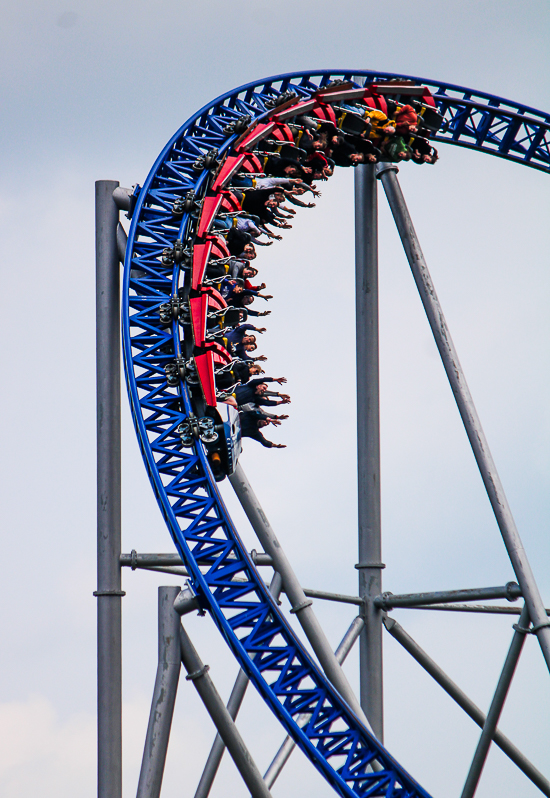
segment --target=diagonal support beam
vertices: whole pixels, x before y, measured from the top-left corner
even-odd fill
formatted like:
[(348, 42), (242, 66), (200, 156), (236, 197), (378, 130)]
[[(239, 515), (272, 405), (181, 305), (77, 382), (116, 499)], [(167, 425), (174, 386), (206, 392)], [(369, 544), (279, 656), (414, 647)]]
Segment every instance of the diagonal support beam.
[[(470, 699), (430, 657), (403, 628), (396, 620), (387, 616), (384, 620), (384, 627), (434, 679), (472, 719), (482, 729), (486, 721), (486, 717), (479, 707)], [(517, 766), (546, 796), (550, 796), (550, 782), (546, 778), (502, 732), (496, 730), (493, 738), (495, 742), (501, 749)]]
[(460, 798), (473, 798), (477, 788), (489, 751), (492, 742), (494, 738), (500, 716), (524, 645), (526, 635), (529, 631), (529, 616), (527, 606), (524, 605), (518, 624), (514, 626), (515, 632), (486, 718), (462, 793)]
[(396, 175), (397, 167), (381, 163), (377, 168), (410, 266), (467, 434), (508, 554), (528, 608), (530, 617), (547, 665), (550, 671), (550, 622), (547, 617), (542, 599), (513, 517), (470, 392), (423, 254)]
[(208, 673), (208, 667), (203, 664), (184, 627), (180, 625), (181, 658), (187, 673), (186, 679), (192, 682), (221, 736), (233, 760), (253, 798), (271, 798), (271, 794), (266, 785), (256, 764), (253, 759), (236, 726), (234, 721), (214, 685)]
[[(209, 795), (227, 746), (218, 731), (208, 757), (198, 785), (195, 794), (195, 798), (205, 798)], [(227, 704), (227, 710), (232, 719), (236, 720), (239, 711), (243, 701), (249, 684), (249, 680), (245, 672), (241, 669), (238, 674)]]

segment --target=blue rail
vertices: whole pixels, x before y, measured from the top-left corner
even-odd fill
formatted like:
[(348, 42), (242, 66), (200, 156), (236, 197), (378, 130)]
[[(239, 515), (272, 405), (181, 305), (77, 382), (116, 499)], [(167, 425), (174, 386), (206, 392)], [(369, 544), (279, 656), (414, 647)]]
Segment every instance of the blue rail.
[[(179, 353), (179, 329), (175, 321), (171, 330), (160, 325), (159, 308), (178, 290), (179, 266), (162, 265), (162, 251), (184, 237), (189, 219), (175, 220), (171, 206), (191, 189), (199, 191), (208, 174), (195, 171), (192, 164), (210, 149), (227, 150), (234, 138), (225, 128), (245, 113), (256, 119), (267, 111), (265, 103), (290, 88), (304, 98), (336, 78), (351, 80), (357, 75), (369, 82), (401, 77), (429, 87), (445, 120), (435, 140), (492, 154), (544, 171), (550, 171), (550, 115), (507, 100), (449, 84), (379, 72), (323, 71), (282, 75), (246, 85), (221, 96), (203, 108), (183, 125), (159, 155), (138, 197), (128, 238), (123, 295), (123, 341), (126, 377), (132, 413), (144, 461), (162, 513), (177, 548), (190, 573), (192, 584), (205, 610), (209, 612), (238, 661), (288, 733), (339, 794), (351, 798), (417, 798), (429, 796), (369, 732), (322, 674), (272, 599), (238, 535), (217, 488), (201, 445), (184, 450), (177, 428), (192, 410), (185, 383), (173, 388), (167, 384), (165, 368)], [(295, 722), (302, 712), (312, 716), (303, 728)]]

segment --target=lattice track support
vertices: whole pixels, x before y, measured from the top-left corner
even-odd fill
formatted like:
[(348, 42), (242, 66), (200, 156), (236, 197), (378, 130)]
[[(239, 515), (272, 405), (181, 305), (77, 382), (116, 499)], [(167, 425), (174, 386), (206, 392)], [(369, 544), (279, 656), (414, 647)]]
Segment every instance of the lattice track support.
[[(207, 798), (210, 792), (225, 750), (225, 744), (219, 732), (215, 739), (200, 780), (195, 793), (195, 798)], [(227, 709), (232, 718), (236, 720), (249, 683), (249, 679), (244, 671), (240, 669), (229, 699), (227, 705)], [(282, 578), (275, 571), (269, 588), (276, 601), (278, 600), (282, 589)]]
[(229, 477), (230, 481), (251, 525), (264, 549), (272, 558), (275, 568), (281, 575), (285, 592), (292, 606), (291, 610), (297, 617), (327, 677), (368, 728), (368, 721), (338, 661), (312, 608), (312, 601), (306, 597), (297, 577), (260, 504), (241, 466), (237, 465), (235, 472)]

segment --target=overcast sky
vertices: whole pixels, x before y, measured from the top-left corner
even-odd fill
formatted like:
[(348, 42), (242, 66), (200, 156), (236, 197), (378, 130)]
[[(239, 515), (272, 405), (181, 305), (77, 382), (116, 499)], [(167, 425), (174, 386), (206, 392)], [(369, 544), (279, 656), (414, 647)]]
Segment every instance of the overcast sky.
[[(282, 72), (323, 68), (370, 69), (416, 75), (473, 87), (543, 109), (550, 109), (548, 74), (549, 8), (546, 0), (395, 3), (235, 0), (231, 3), (125, 0), (61, 3), (4, 0), (0, 38), (2, 104), (0, 198), (3, 294), (3, 577), (0, 584), (0, 624), (3, 642), (0, 675), (0, 793), (7, 798), (91, 798), (95, 793), (95, 539), (94, 180), (108, 178), (127, 186), (143, 182), (160, 149), (182, 123), (215, 96), (248, 81)], [(550, 293), (548, 217), (550, 182), (544, 173), (455, 148), (442, 147), (436, 168), (404, 165), (400, 179), (521, 534), (545, 600), (550, 605), (549, 482)], [(353, 253), (352, 170), (341, 170), (325, 187), (315, 211), (301, 211), (284, 240), (258, 257), (262, 277), (275, 297), (262, 344), (272, 376), (288, 376), (292, 416), (272, 437), (289, 448), (271, 452), (247, 441), (241, 461), (304, 586), (350, 593), (357, 591)], [(381, 192), (380, 209), (383, 549), (384, 589), (398, 592), (504, 584), (513, 577), (385, 201)], [(478, 735), (477, 729), (390, 637), (385, 639), (386, 745), (434, 797), (459, 796)], [(404, 610), (394, 615), (483, 709), (487, 708), (512, 632), (512, 618)], [(124, 572), (124, 798), (135, 793), (156, 665), (156, 588), (180, 579)], [(549, 680), (536, 640), (529, 637), (502, 720), (502, 729), (548, 776)], [(172, 545), (147, 482), (124, 396), (123, 550), (172, 551)], [(163, 792), (165, 798), (191, 798), (213, 737), (211, 726), (189, 683), (181, 680)], [(242, 732), (261, 768), (266, 767), (282, 739), (281, 729), (251, 690), (242, 712)], [(192, 617), (188, 628), (224, 697), (237, 671), (209, 618)], [(539, 793), (498, 750), (491, 752), (478, 796), (529, 797)], [(297, 752), (273, 790), (274, 797), (328, 798), (331, 790)], [(315, 604), (335, 646), (354, 616), (351, 607)], [(231, 762), (225, 759), (212, 796), (247, 795)], [(226, 485), (224, 490), (249, 549), (257, 546)], [(353, 651), (346, 669), (356, 684), (357, 656)]]

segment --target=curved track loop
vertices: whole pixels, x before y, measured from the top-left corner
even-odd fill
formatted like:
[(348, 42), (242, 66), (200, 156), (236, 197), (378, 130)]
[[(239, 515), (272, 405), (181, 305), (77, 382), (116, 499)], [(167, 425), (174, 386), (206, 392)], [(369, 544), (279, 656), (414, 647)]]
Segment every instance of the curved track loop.
[[(145, 464), (167, 526), (192, 578), (193, 587), (244, 670), (295, 742), (340, 795), (350, 798), (372, 796), (412, 798), (428, 795), (404, 770), (362, 724), (323, 675), (273, 601), (241, 541), (225, 507), (200, 444), (185, 450), (176, 429), (192, 410), (185, 383), (173, 388), (167, 384), (165, 366), (173, 360), (170, 343), (179, 355), (179, 328), (175, 321), (171, 330), (160, 325), (159, 308), (178, 290), (179, 267), (161, 264), (162, 250), (185, 236), (189, 219), (176, 220), (171, 212), (173, 203), (191, 189), (199, 191), (210, 173), (192, 170), (196, 158), (214, 147), (223, 154), (237, 137), (224, 133), (224, 128), (245, 113), (256, 119), (266, 112), (265, 101), (290, 88), (305, 98), (335, 78), (353, 79), (351, 71), (284, 75), (247, 85), (222, 96), (200, 110), (172, 138), (158, 158), (137, 198), (127, 246), (123, 300), (123, 341), (126, 372), (131, 408)], [(429, 87), (445, 119), (444, 129), (434, 139), (496, 155), (550, 172), (549, 115), (496, 97), (442, 83), (409, 78)], [(404, 76), (355, 71), (369, 82)], [(296, 721), (303, 712), (312, 716), (302, 729)]]

